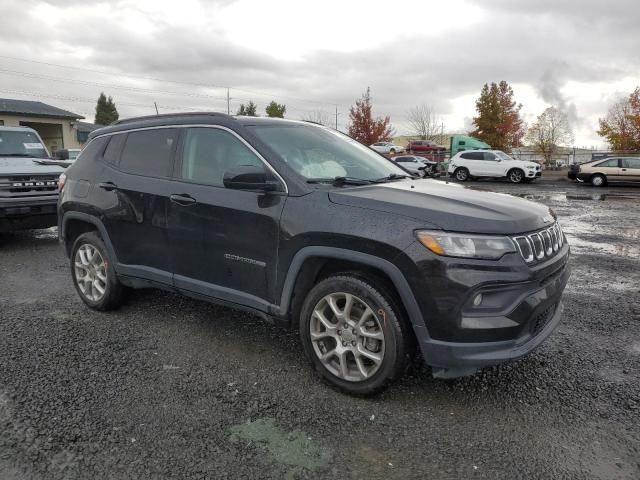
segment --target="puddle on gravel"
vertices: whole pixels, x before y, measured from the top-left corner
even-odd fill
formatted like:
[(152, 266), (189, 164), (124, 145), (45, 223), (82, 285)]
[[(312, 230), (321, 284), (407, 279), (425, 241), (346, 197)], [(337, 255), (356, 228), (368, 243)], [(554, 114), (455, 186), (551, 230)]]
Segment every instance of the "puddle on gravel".
[[(315, 443), (304, 432), (296, 430), (292, 432), (286, 432), (278, 427), (273, 418), (264, 418), (231, 427), (232, 434), (229, 441), (236, 443), (242, 440), (261, 444), (270, 454), (277, 463), (287, 465), (296, 469), (304, 469), (315, 471), (326, 466), (331, 458), (331, 452)], [(295, 469), (289, 476), (295, 476)]]

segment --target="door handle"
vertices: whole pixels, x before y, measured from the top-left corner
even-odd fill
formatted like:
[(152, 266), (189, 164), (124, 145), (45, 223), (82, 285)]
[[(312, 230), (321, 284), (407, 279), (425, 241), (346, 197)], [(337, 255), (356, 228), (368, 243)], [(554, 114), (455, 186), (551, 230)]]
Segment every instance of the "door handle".
[(172, 202), (182, 206), (187, 206), (192, 205), (196, 203), (196, 199), (187, 194), (171, 194), (169, 198)]
[(627, 171), (627, 169), (626, 168), (622, 168), (621, 171)]
[(102, 182), (98, 184), (98, 187), (107, 191), (111, 191), (116, 190), (118, 189), (117, 185), (112, 182)]

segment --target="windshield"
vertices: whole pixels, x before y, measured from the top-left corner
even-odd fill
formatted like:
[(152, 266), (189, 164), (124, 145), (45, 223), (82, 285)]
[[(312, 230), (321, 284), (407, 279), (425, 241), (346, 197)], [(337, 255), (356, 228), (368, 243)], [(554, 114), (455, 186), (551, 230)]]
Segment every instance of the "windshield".
[(500, 159), (508, 161), (512, 161), (514, 160), (512, 157), (505, 153), (501, 151), (496, 151), (494, 152)]
[(34, 132), (22, 131), (0, 130), (0, 156), (30, 157), (37, 158), (47, 158), (49, 157), (45, 148), (38, 137)]
[(290, 125), (260, 125), (252, 127), (255, 134), (275, 151), (298, 173), (308, 179), (343, 177), (351, 177), (364, 180), (375, 180), (394, 175), (407, 175), (406, 171), (396, 166), (391, 162), (362, 144), (339, 132), (326, 128), (310, 125)]
[(80, 150), (69, 150), (68, 153), (69, 160), (75, 160), (78, 156), (80, 152)]

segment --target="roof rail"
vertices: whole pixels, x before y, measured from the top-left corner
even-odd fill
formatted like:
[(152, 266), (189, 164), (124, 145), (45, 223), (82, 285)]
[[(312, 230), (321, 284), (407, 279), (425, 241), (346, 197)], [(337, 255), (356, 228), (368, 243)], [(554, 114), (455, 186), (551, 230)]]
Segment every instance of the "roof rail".
[(132, 117), (116, 121), (110, 124), (110, 126), (120, 125), (144, 120), (149, 120), (161, 118), (176, 117), (192, 117), (213, 116), (217, 116), (224, 117), (233, 118), (233, 117), (224, 113), (216, 112), (188, 112), (186, 113), (174, 113), (151, 115), (146, 116)]

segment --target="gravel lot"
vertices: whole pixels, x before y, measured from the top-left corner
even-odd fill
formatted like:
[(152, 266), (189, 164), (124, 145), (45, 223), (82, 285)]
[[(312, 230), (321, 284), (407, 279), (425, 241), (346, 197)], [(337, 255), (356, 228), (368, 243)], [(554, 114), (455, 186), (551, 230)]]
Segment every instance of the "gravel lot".
[(472, 377), (448, 382), (431, 378), (428, 368), (421, 367), (374, 399), (348, 398), (321, 383), (306, 364), (296, 333), (274, 327), (244, 313), (153, 290), (135, 292), (127, 305), (115, 313), (96, 313), (85, 308), (72, 288), (66, 259), (56, 240), (56, 229), (0, 236), (0, 479), (259, 478), (496, 478), (515, 479), (549, 478), (640, 479), (640, 189), (619, 187), (599, 189), (561, 182), (514, 186), (480, 181), (473, 187), (525, 195), (555, 208), (573, 247), (573, 274), (565, 294), (565, 317), (555, 334), (532, 355), (516, 363), (484, 370)]

